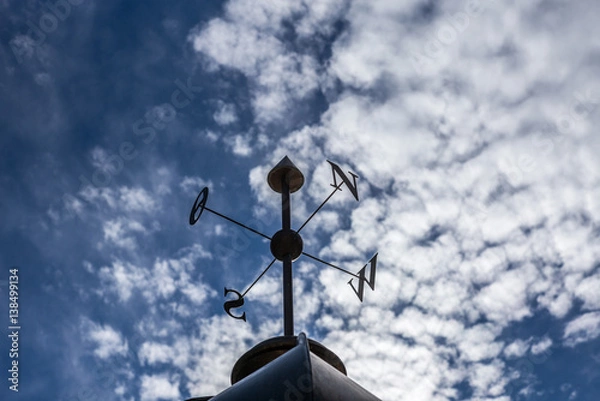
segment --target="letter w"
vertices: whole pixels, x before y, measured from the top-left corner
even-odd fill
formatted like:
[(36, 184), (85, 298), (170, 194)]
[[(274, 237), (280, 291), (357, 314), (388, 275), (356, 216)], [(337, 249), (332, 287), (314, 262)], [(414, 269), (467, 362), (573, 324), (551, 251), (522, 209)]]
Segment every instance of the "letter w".
[(337, 188), (338, 186), (336, 177), (336, 173), (342, 179), (343, 183), (345, 183), (352, 194), (357, 201), (359, 200), (357, 189), (357, 185), (356, 181), (357, 175), (349, 171), (349, 173), (353, 178), (353, 183), (350, 182), (350, 180), (338, 165), (328, 160), (326, 161), (331, 165), (332, 169), (333, 178), (333, 182), (332, 186)]
[(358, 291), (354, 286), (352, 282), (354, 280), (352, 279), (348, 282), (358, 297), (361, 302), (363, 301), (364, 289), (364, 285), (365, 281), (373, 291), (375, 289), (376, 267), (378, 254), (376, 253), (371, 259), (368, 263), (370, 266), (370, 276), (368, 281), (366, 278), (365, 272), (366, 270), (367, 264), (358, 272), (359, 278)]

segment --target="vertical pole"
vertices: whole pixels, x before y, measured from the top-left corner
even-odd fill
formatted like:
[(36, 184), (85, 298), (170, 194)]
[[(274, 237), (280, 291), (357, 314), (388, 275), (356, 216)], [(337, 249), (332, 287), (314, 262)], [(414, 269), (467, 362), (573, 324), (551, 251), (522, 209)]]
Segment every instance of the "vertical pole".
[[(292, 263), (291, 254), (284, 255), (283, 264), (283, 300), (284, 331), (284, 335), (289, 336), (294, 336), (293, 311), (293, 293), (292, 270)], [(287, 231), (291, 230), (291, 218), (290, 191), (286, 173), (281, 178), (282, 184), (282, 227), (283, 231)]]

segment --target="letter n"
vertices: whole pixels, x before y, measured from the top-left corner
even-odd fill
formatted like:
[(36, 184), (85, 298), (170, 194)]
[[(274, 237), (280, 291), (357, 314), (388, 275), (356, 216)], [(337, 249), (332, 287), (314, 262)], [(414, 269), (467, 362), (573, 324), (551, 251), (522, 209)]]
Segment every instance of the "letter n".
[(365, 272), (367, 267), (367, 263), (358, 273), (359, 277), (358, 291), (354, 286), (352, 282), (354, 280), (352, 279), (348, 282), (358, 297), (361, 302), (363, 301), (364, 291), (364, 283), (366, 282), (372, 290), (376, 290), (375, 289), (376, 267), (378, 254), (376, 253), (371, 259), (368, 263), (370, 266), (370, 273), (369, 278), (367, 281)]
[[(333, 182), (332, 186), (337, 188), (338, 186), (336, 177), (336, 173), (342, 180), (344, 184), (345, 183), (352, 194), (357, 201), (359, 200), (357, 189), (357, 185), (356, 181), (357, 175), (349, 171), (349, 174), (353, 177), (353, 181), (351, 184), (350, 180), (338, 165), (328, 160), (326, 161), (331, 165), (332, 169), (333, 178)], [(339, 185), (341, 186), (341, 182)]]

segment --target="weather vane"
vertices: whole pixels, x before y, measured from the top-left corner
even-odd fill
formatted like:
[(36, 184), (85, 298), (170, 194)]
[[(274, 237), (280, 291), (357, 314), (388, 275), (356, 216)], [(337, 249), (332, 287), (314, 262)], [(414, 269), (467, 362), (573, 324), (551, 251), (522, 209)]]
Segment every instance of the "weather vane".
[[(303, 242), (300, 232), (332, 197), (345, 184), (355, 199), (359, 200), (356, 180), (358, 176), (352, 172), (348, 172), (352, 178), (351, 180), (337, 164), (327, 160), (332, 169), (333, 183), (330, 185), (334, 188), (331, 193), (297, 230), (291, 229), (291, 202), (290, 195), (300, 189), (304, 183), (304, 176), (286, 155), (269, 173), (267, 180), (270, 187), (276, 192), (281, 194), (282, 214), (282, 228), (271, 237), (220, 213), (206, 206), (209, 192), (208, 187), (204, 187), (198, 195), (190, 212), (189, 221), (190, 225), (194, 225), (199, 219), (205, 210), (242, 227), (270, 241), (270, 249), (274, 258), (268, 265), (243, 293), (224, 287), (224, 297), (233, 292), (238, 298), (224, 302), (224, 309), (229, 316), (246, 321), (246, 312), (235, 316), (230, 310), (244, 305), (244, 299), (253, 286), (258, 282), (277, 260), (281, 261), (283, 266), (283, 301), (284, 335), (294, 335), (293, 320), (293, 308), (292, 263), (302, 255), (352, 276), (348, 283), (362, 303), (366, 283), (373, 291), (375, 287), (377, 252), (356, 274), (303, 251)], [(357, 288), (353, 282), (354, 278), (358, 280)], [(367, 267), (371, 268), (367, 279)]]

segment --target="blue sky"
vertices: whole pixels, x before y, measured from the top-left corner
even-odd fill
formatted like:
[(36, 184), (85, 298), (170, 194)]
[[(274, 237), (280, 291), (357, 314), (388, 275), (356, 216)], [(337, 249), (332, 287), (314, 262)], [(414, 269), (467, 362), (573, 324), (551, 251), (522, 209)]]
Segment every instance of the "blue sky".
[(295, 327), (339, 354), (352, 378), (384, 400), (525, 400), (596, 401), (600, 396), (600, 177), (599, 101), (600, 5), (597, 1), (350, 1), (346, 0), (127, 2), (80, 0), (20, 1), (0, 0), (0, 194), (2, 225), (0, 231), (0, 289), (3, 332), (8, 334), (8, 269), (19, 268), (19, 393), (8, 390), (9, 336), (1, 338), (2, 399), (54, 399), (175, 400), (218, 393), (229, 385), (230, 368), (241, 354), (259, 341), (281, 334), (281, 268), (276, 263), (246, 297), (247, 324), (231, 318), (223, 311), (223, 287), (243, 291), (271, 260), (268, 242), (206, 212), (194, 227), (188, 225), (189, 210), (202, 187), (211, 188), (207, 206), (271, 235), (280, 228), (280, 198), (266, 184), (267, 171), (287, 154), (304, 173), (307, 182), (293, 197), (292, 225), (297, 228), (331, 191), (331, 160), (358, 175), (359, 203), (345, 188), (303, 229), (304, 250), (355, 272), (378, 250), (377, 283), (360, 304), (343, 274), (304, 257), (294, 263)]

